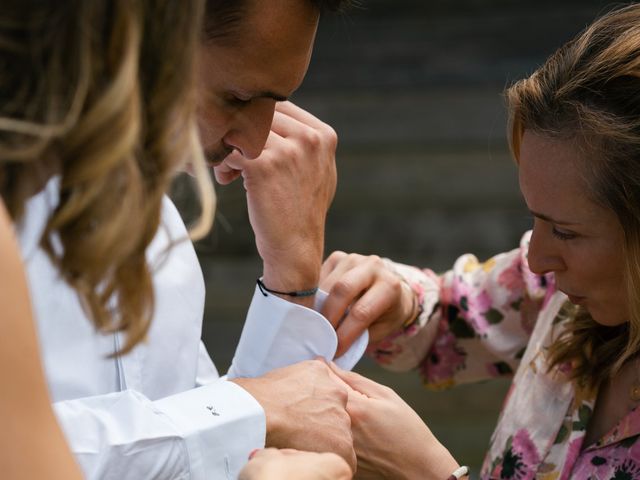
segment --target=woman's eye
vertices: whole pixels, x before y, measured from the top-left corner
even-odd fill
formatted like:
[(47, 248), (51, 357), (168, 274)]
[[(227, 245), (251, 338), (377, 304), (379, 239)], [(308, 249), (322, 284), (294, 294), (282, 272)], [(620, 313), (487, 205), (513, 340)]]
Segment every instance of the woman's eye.
[(556, 227), (552, 227), (552, 235), (561, 240), (570, 240), (575, 238), (577, 234), (562, 231), (557, 229)]

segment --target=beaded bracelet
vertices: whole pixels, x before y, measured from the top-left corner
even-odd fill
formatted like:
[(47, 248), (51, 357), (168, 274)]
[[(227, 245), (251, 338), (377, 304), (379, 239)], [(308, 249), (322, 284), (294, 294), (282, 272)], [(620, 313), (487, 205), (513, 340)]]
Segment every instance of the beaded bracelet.
[(459, 480), (464, 477), (469, 475), (469, 467), (465, 466), (461, 466), (452, 473), (447, 479), (448, 480)]
[(267, 288), (259, 277), (256, 282), (262, 294), (267, 298), (267, 292), (274, 294), (289, 296), (294, 297), (307, 297), (315, 295), (318, 291), (318, 287), (306, 290), (285, 292), (278, 291)]

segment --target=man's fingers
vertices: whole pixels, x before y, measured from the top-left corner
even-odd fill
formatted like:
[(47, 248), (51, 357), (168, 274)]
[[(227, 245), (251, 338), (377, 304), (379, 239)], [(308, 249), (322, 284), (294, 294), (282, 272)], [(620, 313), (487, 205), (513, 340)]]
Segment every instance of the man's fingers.
[(338, 142), (338, 136), (334, 129), (311, 114), (289, 102), (285, 102), (277, 105), (272, 126), (272, 130), (285, 137), (292, 137), (303, 136), (307, 144), (313, 146), (324, 145), (328, 145), (335, 150)]
[(271, 128), (271, 130), (285, 138), (299, 135), (306, 130), (314, 131), (314, 128), (289, 115), (276, 111), (274, 117)]
[(326, 124), (313, 115), (289, 101), (285, 102), (278, 102), (276, 105), (276, 111), (288, 116), (302, 123), (315, 128), (331, 128)]
[(357, 373), (344, 370), (337, 366), (334, 362), (330, 362), (329, 365), (332, 371), (351, 388), (357, 392), (369, 398), (381, 398), (387, 395), (388, 388), (373, 381)]
[(227, 170), (241, 172), (245, 178), (250, 178), (266, 168), (268, 169), (270, 164), (269, 160), (271, 156), (271, 151), (276, 151), (287, 141), (283, 139), (284, 138), (271, 130), (264, 149), (261, 155), (253, 159), (247, 159), (237, 151), (232, 152), (219, 166), (215, 167), (216, 179), (218, 179), (218, 170), (224, 171)]
[(236, 179), (241, 176), (243, 170), (239, 169), (235, 169), (225, 163), (226, 161), (219, 165), (214, 168), (214, 174), (217, 182), (222, 185), (226, 185), (232, 182)]
[(223, 167), (225, 166), (228, 168), (233, 168), (238, 170), (242, 170), (247, 163), (251, 161), (247, 159), (237, 150), (233, 150), (229, 155), (227, 155), (221, 164), (215, 168)]

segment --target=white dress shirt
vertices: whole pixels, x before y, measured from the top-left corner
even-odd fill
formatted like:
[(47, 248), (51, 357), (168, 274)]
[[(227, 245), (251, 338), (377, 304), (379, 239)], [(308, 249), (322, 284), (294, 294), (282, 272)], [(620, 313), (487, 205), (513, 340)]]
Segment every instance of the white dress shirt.
[[(179, 214), (168, 198), (163, 201), (162, 224), (147, 254), (148, 261), (154, 266), (155, 312), (148, 338), (125, 357), (108, 358), (124, 344), (121, 335), (98, 333), (88, 318), (75, 291), (62, 279), (47, 255), (39, 245), (46, 221), (58, 202), (58, 179), (53, 178), (42, 192), (30, 199), (23, 219), (17, 229), (28, 278), (45, 371), (55, 410), (72, 449), (86, 477), (92, 479), (142, 480), (147, 479), (235, 479), (251, 451), (264, 446), (266, 425), (264, 412), (256, 400), (242, 388), (220, 377), (200, 339), (204, 304), (204, 282), (196, 255)], [(265, 297), (257, 288), (229, 376), (257, 376), (271, 369), (318, 356), (332, 359), (336, 350), (336, 334), (328, 321), (314, 310), (299, 306), (272, 295)], [(345, 368), (352, 368), (363, 353), (368, 338), (364, 337), (338, 361)], [(169, 242), (177, 242), (165, 256)]]

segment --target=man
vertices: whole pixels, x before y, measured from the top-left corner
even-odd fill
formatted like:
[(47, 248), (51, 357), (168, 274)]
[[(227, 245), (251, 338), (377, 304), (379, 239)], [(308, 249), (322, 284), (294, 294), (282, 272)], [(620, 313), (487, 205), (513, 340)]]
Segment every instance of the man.
[[(204, 293), (202, 276), (191, 244), (179, 241), (153, 274), (157, 305), (148, 340), (124, 357), (109, 357), (121, 347), (120, 335), (96, 335), (72, 291), (45, 292), (37, 283), (57, 273), (37, 250), (37, 238), (23, 239), (46, 372), (57, 414), (72, 448), (87, 478), (143, 479), (148, 478), (235, 478), (251, 450), (267, 445), (336, 452), (355, 465), (349, 418), (345, 410), (347, 392), (321, 361), (311, 361), (263, 374), (268, 370), (319, 354), (332, 359), (336, 348), (335, 332), (325, 319), (311, 309), (316, 299), (311, 295), (295, 297), (286, 294), (311, 290), (317, 286), (322, 258), (325, 214), (335, 190), (335, 134), (328, 126), (284, 100), (299, 86), (307, 70), (320, 11), (338, 8), (344, 0), (208, 0), (206, 29), (201, 52), (201, 138), (218, 180), (224, 184), (242, 176), (247, 191), (249, 215), (264, 264), (262, 292), (257, 290), (230, 374), (234, 381), (220, 380), (200, 340)], [(161, 257), (167, 246), (187, 233), (171, 201), (164, 201), (162, 226), (147, 253), (151, 262)], [(28, 205), (31, 210), (50, 208), (46, 191)], [(303, 343), (294, 341), (302, 333), (311, 340)], [(351, 366), (359, 351), (344, 364)], [(331, 340), (313, 344), (315, 337)]]

